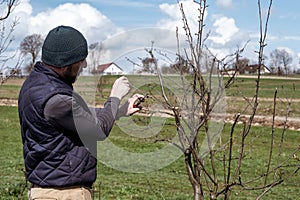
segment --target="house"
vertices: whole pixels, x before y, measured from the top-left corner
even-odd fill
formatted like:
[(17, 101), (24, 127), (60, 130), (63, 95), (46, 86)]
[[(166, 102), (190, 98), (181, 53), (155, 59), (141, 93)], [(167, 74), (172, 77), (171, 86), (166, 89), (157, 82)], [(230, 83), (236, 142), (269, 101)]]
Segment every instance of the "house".
[[(242, 67), (241, 66), (238, 70), (240, 75), (241, 74), (257, 74), (257, 73), (259, 66), (258, 64), (254, 64), (252, 65), (246, 65)], [(261, 74), (270, 73), (270, 71), (265, 65), (261, 65), (261, 66), (260, 70)]]
[(220, 70), (220, 73), (223, 75), (231, 76), (236, 75), (240, 74), (239, 73), (239, 71), (234, 69), (224, 69)]
[(125, 73), (123, 71), (117, 64), (113, 63), (109, 63), (105, 64), (99, 65), (95, 71), (96, 74), (111, 75), (121, 75)]
[[(248, 65), (249, 64), (242, 66), (238, 67), (240, 68), (234, 69), (224, 69), (220, 70), (220, 72), (221, 74), (231, 76), (235, 74), (237, 75), (241, 74), (245, 75), (250, 74), (257, 74), (258, 72), (259, 65), (258, 64)], [(261, 68), (260, 73), (263, 74), (270, 73), (270, 70), (264, 65), (262, 65)]]

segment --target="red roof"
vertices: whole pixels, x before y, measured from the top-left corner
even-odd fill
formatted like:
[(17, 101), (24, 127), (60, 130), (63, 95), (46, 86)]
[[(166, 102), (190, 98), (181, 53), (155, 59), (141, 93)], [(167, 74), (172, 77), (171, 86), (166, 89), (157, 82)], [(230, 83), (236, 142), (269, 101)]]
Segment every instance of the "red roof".
[(109, 63), (105, 64), (99, 65), (97, 71), (101, 73), (101, 72), (105, 72), (103, 71), (105, 70), (112, 64), (114, 63)]

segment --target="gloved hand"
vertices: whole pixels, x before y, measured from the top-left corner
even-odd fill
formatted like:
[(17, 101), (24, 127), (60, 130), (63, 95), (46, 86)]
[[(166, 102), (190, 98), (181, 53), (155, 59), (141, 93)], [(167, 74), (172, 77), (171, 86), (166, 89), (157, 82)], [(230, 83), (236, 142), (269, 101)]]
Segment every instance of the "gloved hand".
[(145, 96), (138, 94), (133, 95), (131, 98), (128, 99), (126, 103), (119, 108), (116, 119), (118, 119), (123, 116), (128, 116), (133, 114), (139, 111), (142, 108), (136, 107), (134, 106), (135, 102), (139, 99), (137, 98), (142, 98)]
[(115, 97), (120, 99), (120, 100), (129, 92), (130, 88), (129, 82), (127, 78), (125, 76), (121, 76), (123, 77), (118, 78), (114, 83), (112, 87), (111, 94), (110, 92), (110, 97)]
[(140, 110), (141, 110), (141, 107), (136, 107), (134, 106), (136, 101), (140, 98), (144, 98), (144, 96), (140, 94), (136, 94), (134, 95), (130, 98), (128, 100), (128, 105), (129, 103), (126, 115), (129, 116), (127, 115), (131, 115)]

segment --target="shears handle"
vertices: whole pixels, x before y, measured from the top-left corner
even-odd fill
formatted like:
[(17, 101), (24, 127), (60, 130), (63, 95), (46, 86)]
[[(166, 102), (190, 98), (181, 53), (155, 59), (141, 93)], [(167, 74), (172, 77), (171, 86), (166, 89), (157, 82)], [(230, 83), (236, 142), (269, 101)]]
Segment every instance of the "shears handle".
[(143, 109), (142, 108), (142, 106), (140, 104), (143, 102), (145, 102), (145, 98), (147, 97), (139, 97), (136, 102), (133, 106), (135, 108)]

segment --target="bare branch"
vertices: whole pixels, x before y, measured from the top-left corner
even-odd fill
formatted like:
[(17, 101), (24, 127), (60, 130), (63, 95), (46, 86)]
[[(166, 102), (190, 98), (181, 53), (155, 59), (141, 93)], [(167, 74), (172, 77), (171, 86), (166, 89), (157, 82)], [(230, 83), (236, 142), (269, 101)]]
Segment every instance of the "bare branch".
[(2, 21), (8, 18), (9, 16), (12, 12), (15, 7), (19, 4), (19, 0), (3, 0), (0, 4), (5, 3), (6, 3), (7, 10), (2, 17), (1, 15), (0, 17), (0, 21)]
[[(271, 139), (270, 150), (268, 162), (267, 167), (266, 174), (270, 173), (269, 172), (271, 162), (272, 158), (273, 149), (274, 143), (274, 126), (275, 122), (276, 110), (276, 102), (277, 94), (277, 90), (276, 88), (274, 95), (273, 109), (272, 124), (272, 134)], [(266, 175), (264, 184), (265, 184), (266, 186), (267, 182), (268, 175)]]

